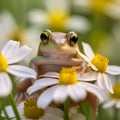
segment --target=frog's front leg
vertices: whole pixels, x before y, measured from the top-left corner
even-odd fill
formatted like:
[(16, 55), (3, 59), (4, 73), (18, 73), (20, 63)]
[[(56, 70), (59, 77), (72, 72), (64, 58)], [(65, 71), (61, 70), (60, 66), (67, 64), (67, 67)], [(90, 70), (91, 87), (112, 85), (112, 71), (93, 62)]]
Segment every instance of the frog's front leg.
[(22, 78), (16, 85), (17, 91), (18, 89), (18, 94), (16, 96), (16, 104), (18, 104), (23, 101), (24, 101), (29, 97), (27, 93), (26, 92), (27, 88), (31, 86), (32, 84), (32, 83), (31, 79), (27, 78), (29, 79), (25, 78)]

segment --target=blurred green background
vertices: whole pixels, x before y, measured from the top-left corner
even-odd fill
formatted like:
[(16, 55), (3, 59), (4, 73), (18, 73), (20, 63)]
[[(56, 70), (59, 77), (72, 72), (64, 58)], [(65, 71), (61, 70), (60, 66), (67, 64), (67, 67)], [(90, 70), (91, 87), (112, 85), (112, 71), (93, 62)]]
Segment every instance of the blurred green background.
[[(81, 42), (83, 41), (89, 43), (92, 47), (95, 52), (96, 53), (100, 53), (109, 58), (110, 62), (110, 64), (116, 65), (120, 65), (120, 52), (119, 54), (120, 48), (120, 0), (59, 0), (61, 1), (53, 0), (0, 0), (0, 50), (3, 45), (4, 45), (6, 41), (11, 39), (19, 41), (23, 44), (26, 44), (34, 49), (31, 55), (23, 62), (28, 65), (31, 58), (32, 58), (37, 55), (36, 54), (39, 43), (40, 42), (39, 37), (40, 34), (45, 28), (55, 31), (65, 32), (74, 31), (79, 35), (79, 45), (81, 50)], [(112, 108), (108, 110), (103, 110), (101, 105), (99, 108), (98, 120), (114, 120), (113, 115), (114, 117), (114, 113)]]

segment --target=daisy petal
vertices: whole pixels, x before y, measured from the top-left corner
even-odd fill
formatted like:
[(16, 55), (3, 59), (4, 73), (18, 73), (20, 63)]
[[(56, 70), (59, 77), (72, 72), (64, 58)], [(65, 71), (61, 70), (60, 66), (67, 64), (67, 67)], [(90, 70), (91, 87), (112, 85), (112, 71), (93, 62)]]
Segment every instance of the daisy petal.
[(58, 80), (57, 79), (49, 78), (42, 78), (40, 79), (35, 81), (34, 84), (27, 89), (27, 93), (30, 95), (35, 92), (46, 87), (57, 84), (58, 82)]
[(47, 20), (47, 14), (42, 10), (38, 9), (34, 9), (28, 13), (28, 19), (30, 23), (37, 25), (43, 25), (44, 26), (46, 24)]
[(23, 101), (19, 103), (17, 107), (18, 110), (21, 115), (24, 115), (24, 102)]
[(90, 63), (90, 59), (83, 54), (77, 49), (79, 48), (76, 48), (77, 53), (88, 63)]
[(95, 65), (92, 64), (90, 59), (83, 54), (78, 50), (78, 47), (76, 50), (79, 55), (90, 65), (93, 70), (97, 71), (98, 70)]
[(103, 79), (105, 82), (105, 84), (108, 90), (112, 93), (114, 93), (113, 90), (111, 81), (107, 74), (103, 74)]
[[(9, 118), (15, 118), (15, 116), (12, 106), (8, 106), (6, 107), (5, 108), (5, 109)], [(4, 117), (5, 117), (5, 113), (4, 115), (3, 111), (1, 115)]]
[(120, 67), (119, 66), (109, 65), (107, 68), (106, 72), (113, 75), (120, 75)]
[(100, 73), (98, 74), (97, 83), (100, 88), (105, 89), (105, 82), (103, 78), (103, 75)]
[(8, 67), (7, 71), (12, 74), (19, 77), (32, 78), (34, 78), (35, 80), (36, 76), (36, 72), (32, 69), (31, 68), (19, 65), (12, 65), (8, 66)]
[(116, 109), (117, 107), (119, 110), (120, 106), (120, 101), (117, 101), (116, 105)]
[(68, 87), (68, 93), (72, 100), (74, 100), (76, 102), (80, 100), (84, 100), (86, 98), (87, 94), (87, 92), (81, 87), (77, 85), (71, 85), (69, 86)]
[(51, 107), (49, 107), (46, 109), (46, 113), (49, 113), (57, 115), (57, 116), (62, 118), (64, 114), (62, 110), (54, 107), (55, 108)]
[(25, 45), (20, 48), (16, 50), (15, 54), (13, 54), (13, 56), (7, 60), (9, 64), (17, 63), (18, 62), (25, 58), (31, 51), (31, 48), (30, 48)]
[(92, 59), (95, 55), (92, 49), (89, 44), (82, 42), (83, 48), (84, 51), (87, 57), (89, 57), (89, 59)]
[(19, 46), (19, 42), (18, 42), (11, 40), (7, 42), (3, 48), (1, 52), (6, 58), (7, 59), (12, 57), (13, 53), (17, 50)]
[(97, 79), (98, 73), (96, 72), (88, 72), (81, 75), (80, 73), (77, 74), (77, 78), (78, 80), (87, 81), (93, 81)]
[(42, 120), (63, 120), (64, 117), (58, 117), (56, 114), (56, 112), (52, 114), (50, 113), (46, 113), (42, 118)]
[(51, 103), (53, 99), (53, 95), (55, 91), (58, 87), (58, 85), (57, 85), (55, 86), (54, 86), (50, 88), (49, 88), (44, 92), (41, 94), (37, 101), (37, 106), (44, 109)]
[(74, 31), (74, 30), (79, 32), (84, 33), (90, 29), (90, 24), (88, 20), (83, 17), (77, 16), (73, 15), (75, 16), (72, 16), (69, 18), (68, 19), (66, 22), (66, 26), (69, 30), (70, 29)]
[(12, 85), (11, 81), (9, 77), (6, 73), (0, 73), (0, 96), (4, 97), (9, 95), (12, 89)]
[(112, 106), (116, 103), (116, 100), (110, 100), (108, 101), (103, 104), (103, 108), (108, 108)]
[(67, 87), (63, 85), (62, 85), (58, 87), (54, 93), (53, 98), (55, 102), (64, 102), (68, 96)]
[(59, 73), (55, 72), (48, 72), (42, 75), (39, 76), (41, 77), (50, 77), (55, 78), (59, 78)]
[(79, 85), (89, 92), (94, 94), (95, 95), (102, 101), (103, 101), (104, 95), (102, 92), (102, 90), (100, 88), (93, 84), (85, 82), (80, 82), (80, 84)]

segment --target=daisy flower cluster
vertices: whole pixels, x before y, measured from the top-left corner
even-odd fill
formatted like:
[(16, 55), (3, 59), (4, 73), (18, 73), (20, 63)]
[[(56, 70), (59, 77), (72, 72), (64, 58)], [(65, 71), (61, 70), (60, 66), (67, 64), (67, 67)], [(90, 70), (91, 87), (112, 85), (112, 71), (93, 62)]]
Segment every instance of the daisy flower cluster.
[(74, 66), (61, 68), (60, 72), (51, 71), (43, 74), (37, 79), (37, 73), (33, 69), (23, 66), (14, 64), (25, 58), (31, 50), (30, 48), (25, 45), (20, 47), (19, 42), (14, 41), (10, 40), (5, 45), (2, 50), (0, 54), (0, 76), (1, 80), (0, 81), (0, 86), (2, 91), (0, 91), (0, 96), (7, 96), (11, 93), (12, 87), (12, 83), (10, 77), (11, 74), (21, 77), (26, 78), (31, 78), (35, 80), (31, 86), (27, 89), (26, 93), (29, 95), (27, 99), (18, 104), (16, 109), (14, 105), (5, 107), (4, 111), (1, 112), (1, 116), (4, 118), (16, 119), (33, 120), (33, 119), (40, 120), (87, 120), (89, 116), (88, 116), (80, 110), (82, 103), (88, 102), (92, 110), (92, 116), (96, 117), (96, 111), (98, 104), (104, 102), (105, 98), (104, 90), (109, 93), (109, 97), (114, 99), (103, 104), (103, 107), (106, 108), (114, 105), (118, 108), (120, 108), (120, 100), (119, 102), (120, 97), (119, 84), (116, 83), (113, 85), (111, 80), (109, 74), (114, 75), (120, 75), (120, 66), (109, 65), (109, 59), (105, 57), (100, 54), (95, 54), (89, 44), (83, 42), (82, 44), (83, 48), (84, 54), (76, 47), (76, 52), (80, 55), (82, 63), (77, 67)]
[[(116, 94), (113, 92), (115, 92), (112, 86), (112, 83), (110, 79), (109, 74), (114, 75), (119, 75), (120, 73), (120, 66), (108, 65), (109, 61), (108, 58), (105, 57), (100, 54), (95, 54), (89, 44), (85, 43), (82, 43), (84, 52), (86, 54), (81, 53), (76, 47), (76, 50), (86, 64), (83, 65), (84, 67), (81, 74), (81, 71), (77, 70), (74, 66), (69, 68), (62, 68), (60, 72), (48, 72), (42, 75), (40, 75), (40, 79), (37, 80), (33, 83), (34, 84), (27, 89), (27, 93), (30, 95), (35, 93), (45, 88), (46, 90), (41, 93), (37, 100), (37, 106), (40, 108), (45, 109), (49, 106), (50, 106), (52, 102), (56, 103), (57, 104), (62, 104), (64, 109), (64, 119), (66, 120), (70, 119), (69, 116), (70, 115), (66, 113), (70, 111), (65, 110), (70, 108), (67, 108), (66, 109), (66, 104), (70, 107), (71, 101), (75, 103), (79, 103), (81, 101), (85, 101), (88, 95), (88, 93), (90, 93), (96, 96), (99, 100), (99, 102), (103, 102), (105, 97), (104, 93), (102, 92), (105, 90), (109, 91), (112, 94), (110, 95)], [(94, 84), (91, 82), (94, 81)], [(95, 102), (94, 100), (91, 102)], [(91, 103), (90, 103), (91, 105), (93, 104)]]

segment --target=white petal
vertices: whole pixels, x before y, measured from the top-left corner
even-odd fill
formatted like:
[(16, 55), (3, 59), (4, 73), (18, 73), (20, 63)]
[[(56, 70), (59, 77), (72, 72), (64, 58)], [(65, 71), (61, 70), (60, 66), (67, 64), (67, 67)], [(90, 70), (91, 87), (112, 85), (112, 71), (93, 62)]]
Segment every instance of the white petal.
[(18, 104), (17, 108), (20, 114), (20, 115), (24, 115), (24, 102), (20, 102), (20, 104)]
[(85, 82), (80, 82), (80, 86), (82, 87), (89, 92), (92, 93), (98, 97), (101, 101), (102, 103), (104, 96), (104, 94), (103, 94), (101, 89), (97, 86), (93, 84)]
[(78, 48), (76, 50), (81, 57), (88, 63), (90, 63), (91, 60), (82, 53), (80, 52)]
[(44, 109), (48, 107), (47, 106), (53, 101), (53, 95), (55, 91), (58, 87), (57, 85), (52, 87), (51, 87), (46, 90), (46, 91), (41, 94), (37, 101), (37, 106)]
[(46, 15), (45, 11), (38, 9), (35, 9), (31, 10), (28, 14), (28, 18), (29, 22), (33, 24), (38, 25), (44, 26), (46, 24), (47, 20), (47, 13)]
[(90, 72), (85, 73), (81, 75), (80, 73), (77, 74), (77, 78), (78, 80), (87, 81), (93, 81), (97, 79), (98, 74), (99, 73), (95, 72), (90, 71)]
[(28, 47), (25, 45), (21, 47), (15, 51), (14, 50), (15, 54), (11, 55), (13, 56), (7, 60), (9, 64), (17, 63), (18, 62), (25, 58), (31, 51), (32, 49)]
[(19, 46), (19, 42), (18, 42), (11, 40), (7, 42), (3, 48), (1, 52), (6, 58), (6, 59), (10, 58), (13, 54), (15, 51), (16, 53), (16, 49), (17, 50)]
[(86, 120), (86, 118), (82, 113), (78, 113), (78, 112), (74, 114), (71, 114), (70, 120)]
[[(10, 106), (5, 107), (5, 109), (9, 118), (14, 118), (15, 116), (12, 106), (8, 105)], [(2, 116), (5, 117), (5, 115), (2, 111)]]
[(86, 98), (87, 94), (86, 90), (85, 90), (81, 87), (77, 85), (71, 85), (67, 87), (68, 89), (68, 93), (71, 99), (76, 102), (80, 100), (84, 100)]
[(55, 0), (49, 0), (49, 2), (46, 0), (45, 1), (45, 5), (47, 10), (50, 11), (55, 11), (57, 7), (58, 9), (59, 7), (58, 11), (60, 8), (61, 11), (68, 12), (70, 6), (69, 5), (69, 1), (67, 0), (61, 0), (58, 2)]
[(48, 107), (45, 111), (46, 113), (55, 114), (57, 116), (62, 118), (64, 114), (64, 113), (61, 109), (53, 107)]
[(109, 65), (107, 68), (106, 72), (113, 75), (120, 75), (120, 67), (119, 66)]
[[(5, 107), (7, 114), (9, 117), (10, 118), (13, 120), (14, 120), (15, 116), (12, 106), (8, 106), (6, 107)], [(19, 113), (22, 118), (22, 115), (24, 115), (24, 102), (21, 102), (17, 107)], [(4, 112), (2, 116), (5, 117)], [(15, 118), (15, 120), (16, 120), (16, 119)]]
[(108, 90), (112, 93), (115, 93), (113, 92), (112, 83), (110, 79), (107, 74), (103, 74), (103, 80), (105, 81), (105, 85)]
[(54, 93), (53, 98), (55, 102), (62, 102), (63, 103), (66, 99), (68, 96), (68, 94), (67, 87), (63, 85), (62, 85), (58, 87)]
[(0, 96), (3, 97), (8, 96), (12, 90), (12, 85), (11, 81), (9, 77), (6, 73), (0, 73)]
[(95, 55), (92, 49), (89, 44), (82, 42), (83, 48), (84, 51), (87, 57), (89, 57), (89, 59), (92, 59)]
[(48, 72), (42, 75), (39, 76), (41, 77), (50, 77), (55, 78), (59, 78), (59, 73), (55, 72)]
[(94, 66), (91, 62), (91, 59), (86, 56), (79, 51), (78, 48), (76, 50), (79, 55), (89, 64), (89, 67), (90, 65), (92, 69), (96, 71), (98, 70), (95, 65)]
[[(62, 117), (62, 118), (57, 116), (56, 114), (46, 113), (42, 118), (42, 120), (64, 120), (64, 117)], [(41, 120), (41, 119), (40, 118), (40, 120)]]
[(27, 89), (27, 92), (29, 95), (39, 90), (49, 86), (57, 84), (59, 81), (57, 79), (49, 78), (42, 78), (40, 79), (35, 81), (34, 84)]
[(120, 109), (120, 101), (118, 100), (116, 104), (116, 108)]
[(31, 68), (19, 65), (12, 65), (8, 66), (8, 67), (7, 71), (12, 74), (19, 77), (32, 78), (34, 78), (35, 80), (36, 76), (36, 72), (32, 69)]
[(107, 101), (103, 104), (103, 108), (108, 108), (112, 106), (116, 103), (116, 100), (111, 100)]
[(68, 29), (82, 33), (83, 33), (87, 32), (90, 28), (90, 24), (88, 20), (86, 18), (79, 16), (74, 16), (76, 15), (72, 16), (69, 18), (68, 19), (66, 22), (66, 26)]
[(103, 78), (103, 75), (100, 73), (98, 74), (97, 83), (100, 88), (105, 89), (105, 82)]

